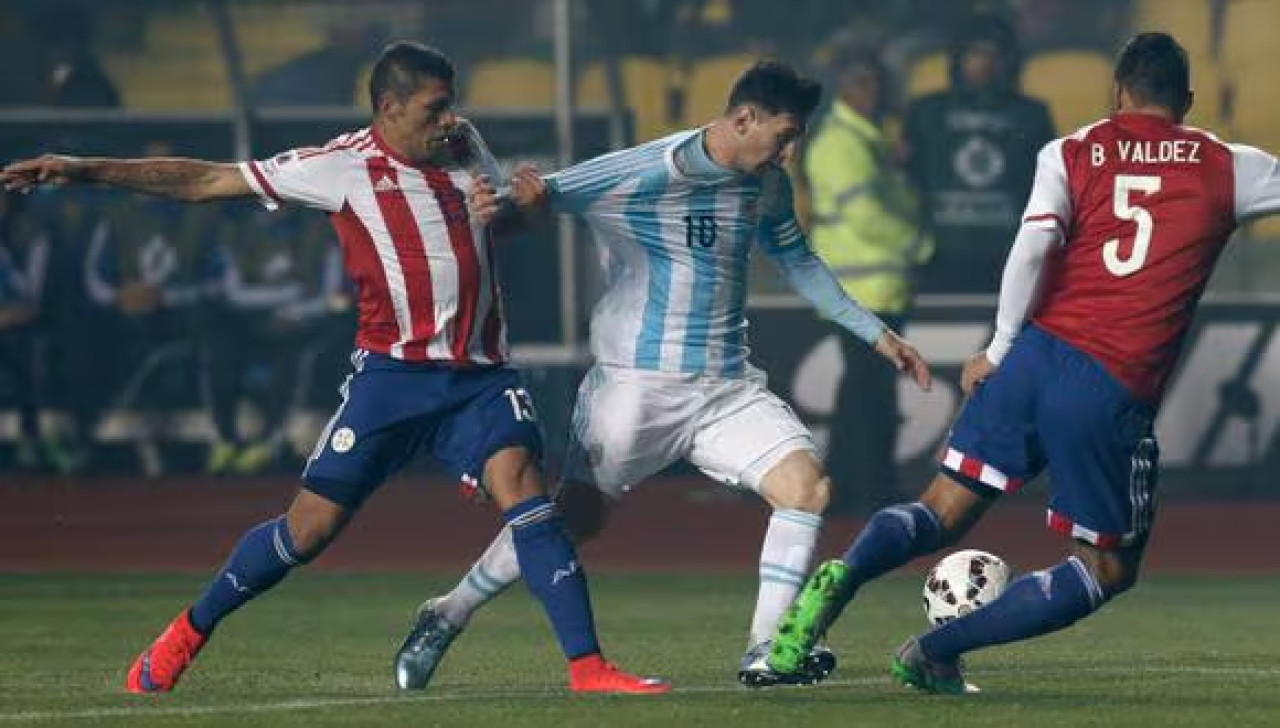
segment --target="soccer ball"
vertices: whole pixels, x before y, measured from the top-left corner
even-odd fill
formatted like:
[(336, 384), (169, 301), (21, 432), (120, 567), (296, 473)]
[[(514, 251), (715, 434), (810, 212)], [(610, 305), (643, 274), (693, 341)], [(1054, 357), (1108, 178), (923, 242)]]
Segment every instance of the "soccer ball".
[(923, 590), (924, 609), (927, 617), (933, 625), (939, 625), (966, 614), (997, 598), (1005, 588), (1010, 576), (1010, 568), (1003, 560), (992, 554), (978, 550), (961, 550), (942, 558), (928, 573)]

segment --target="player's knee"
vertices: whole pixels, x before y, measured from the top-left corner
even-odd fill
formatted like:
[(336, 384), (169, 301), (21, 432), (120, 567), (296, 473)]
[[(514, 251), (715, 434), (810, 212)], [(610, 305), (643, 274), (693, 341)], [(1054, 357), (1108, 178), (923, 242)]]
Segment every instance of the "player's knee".
[(534, 497), (546, 494), (545, 482), (540, 469), (527, 449), (520, 447), (510, 447), (495, 453), (486, 463), (484, 476), (486, 486), (499, 508), (504, 511), (517, 504)]
[(797, 452), (789, 455), (764, 475), (761, 484), (761, 493), (773, 508), (796, 510), (817, 514), (823, 514), (830, 503), (833, 486), (831, 479), (813, 454), (808, 452)]
[(602, 531), (608, 516), (609, 504), (606, 496), (598, 489), (587, 485), (575, 483), (566, 483), (559, 490), (556, 497), (556, 502), (566, 528), (574, 542), (580, 544), (594, 539)]
[(1110, 600), (1134, 587), (1139, 580), (1140, 570), (1141, 551), (1134, 549), (1111, 549), (1103, 550), (1081, 544), (1075, 551), (1075, 555), (1081, 559), (1091, 574), (1104, 595)]
[(294, 551), (301, 562), (306, 563), (320, 555), (337, 536), (345, 525), (348, 518), (337, 514), (312, 514), (308, 517), (298, 518), (289, 517), (290, 536), (293, 542)]

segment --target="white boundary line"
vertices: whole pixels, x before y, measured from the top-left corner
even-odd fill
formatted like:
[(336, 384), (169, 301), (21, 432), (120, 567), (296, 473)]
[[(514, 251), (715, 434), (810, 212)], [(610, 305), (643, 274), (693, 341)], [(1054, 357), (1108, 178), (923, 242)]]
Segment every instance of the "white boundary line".
[[(157, 707), (144, 705), (64, 711), (21, 711), (0, 713), (0, 723), (158, 717), (254, 714), (379, 705), (447, 703), (464, 701), (565, 699), (574, 697), (565, 690), (521, 690), (473, 691), (420, 695), (396, 695), (363, 697), (296, 699), (265, 703)], [(1167, 666), (1063, 666), (1052, 671), (1094, 674), (1194, 675), (1219, 677), (1273, 679), (1280, 678), (1280, 667), (1223, 667), (1203, 665), (1171, 665)], [(735, 693), (764, 695), (779, 689), (752, 690), (738, 685), (725, 684), (682, 687), (676, 687), (672, 695), (710, 695)], [(829, 680), (818, 686), (781, 688), (785, 692), (880, 685), (889, 685), (890, 677), (884, 676)], [(981, 682), (981, 677), (1014, 674), (1046, 673), (1051, 670), (1008, 669), (975, 670), (971, 676)], [(629, 696), (615, 696), (626, 701)]]

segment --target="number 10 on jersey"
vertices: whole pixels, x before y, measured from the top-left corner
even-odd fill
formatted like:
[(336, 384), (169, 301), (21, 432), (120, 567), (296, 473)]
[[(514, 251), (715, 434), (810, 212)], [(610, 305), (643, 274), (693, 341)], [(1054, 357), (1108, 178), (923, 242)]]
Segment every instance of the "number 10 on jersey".
[(689, 248), (699, 247), (705, 249), (713, 247), (717, 236), (717, 223), (713, 215), (684, 215), (683, 221), (686, 227), (686, 243)]

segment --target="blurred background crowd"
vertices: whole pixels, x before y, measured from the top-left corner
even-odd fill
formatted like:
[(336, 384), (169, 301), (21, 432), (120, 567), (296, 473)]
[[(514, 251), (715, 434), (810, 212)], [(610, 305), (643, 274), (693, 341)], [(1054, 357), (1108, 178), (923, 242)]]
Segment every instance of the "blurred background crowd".
[[(1134, 30), (1168, 30), (1189, 49), (1197, 98), (1189, 123), (1275, 151), (1280, 148), (1280, 104), (1268, 79), (1279, 61), (1280, 0), (510, 0), (74, 1), (8, 0), (0, 11), (0, 151), (8, 159), (46, 151), (133, 156), (168, 152), (219, 159), (269, 156), (289, 146), (322, 142), (337, 130), (361, 125), (371, 60), (388, 39), (416, 38), (452, 55), (460, 70), (460, 103), (506, 162), (525, 157), (554, 160), (557, 150), (549, 123), (562, 63), (574, 115), (602, 120), (598, 131), (580, 131), (573, 158), (703, 123), (722, 110), (726, 90), (737, 73), (758, 55), (781, 57), (822, 78), (829, 94), (792, 169), (804, 222), (816, 247), (854, 295), (900, 328), (923, 303), (991, 302), (1025, 200), (1040, 145), (1108, 113), (1111, 57)], [(335, 238), (318, 212), (269, 213), (252, 204), (189, 206), (83, 188), (0, 198), (0, 467), (65, 473), (125, 469), (251, 473), (296, 465), (335, 402), (354, 315)], [(514, 247), (505, 265), (515, 344), (551, 344), (574, 354), (592, 298), (590, 264), (564, 278), (561, 246)], [(863, 383), (839, 409), (886, 413), (847, 428), (869, 455), (848, 460), (869, 471), (839, 477), (891, 484), (897, 409), (893, 376), (845, 341), (845, 380)], [(1280, 265), (1274, 220), (1246, 229), (1212, 285), (1217, 294), (1263, 301)], [(786, 292), (763, 270), (753, 285), (760, 300)], [(557, 314), (567, 284), (576, 300), (567, 324)], [(571, 47), (556, 49), (569, 23)]]

